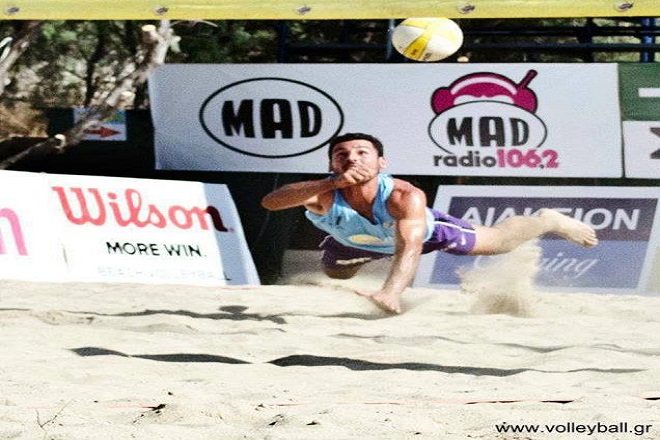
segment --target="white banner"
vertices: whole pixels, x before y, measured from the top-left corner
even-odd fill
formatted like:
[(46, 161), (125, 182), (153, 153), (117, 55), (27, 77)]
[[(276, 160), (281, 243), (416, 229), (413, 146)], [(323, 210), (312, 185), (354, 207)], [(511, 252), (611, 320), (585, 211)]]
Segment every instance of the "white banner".
[(623, 127), (625, 166), (625, 171), (626, 177), (656, 179), (660, 178), (660, 121), (623, 121)]
[(49, 195), (46, 190), (46, 175), (8, 171), (1, 171), (0, 179), (0, 278), (36, 280), (56, 280), (64, 277), (66, 273), (66, 264), (60, 238), (53, 230), (53, 216), (49, 206)]
[(625, 63), (619, 65), (620, 89), (623, 124), (625, 176), (629, 178), (641, 178), (656, 179), (660, 178), (660, 66), (655, 63)]
[[(646, 187), (535, 187), (491, 186), (447, 186), (439, 188), (434, 207), (475, 224), (491, 226), (513, 215), (533, 215), (543, 207), (554, 208), (595, 228), (600, 241), (597, 247), (586, 249), (551, 235), (543, 236), (539, 243), (542, 249), (537, 284), (549, 289), (601, 293), (631, 293), (645, 295), (660, 295), (660, 217), (658, 188)], [(477, 267), (491, 257), (455, 256), (442, 252), (424, 255), (415, 282), (417, 286), (456, 287), (460, 282), (458, 275), (459, 268)]]
[(383, 140), (392, 174), (572, 177), (620, 177), (622, 173), (621, 118), (619, 109), (617, 64), (442, 64), (164, 65), (156, 70), (149, 81), (158, 168), (165, 169), (323, 173), (327, 171), (326, 142), (337, 133), (366, 132)]
[[(259, 280), (244, 238), (241, 223), (226, 185), (212, 185), (195, 182), (2, 172), (0, 176), (5, 188), (15, 188), (15, 195), (5, 191), (0, 202), (0, 216), (9, 221), (9, 227), (1, 230), (4, 243), (13, 237), (13, 245), (0, 248), (3, 265), (0, 275), (10, 278), (121, 282), (216, 285), (233, 284), (259, 284)], [(15, 271), (14, 267), (23, 268), (22, 272)]]

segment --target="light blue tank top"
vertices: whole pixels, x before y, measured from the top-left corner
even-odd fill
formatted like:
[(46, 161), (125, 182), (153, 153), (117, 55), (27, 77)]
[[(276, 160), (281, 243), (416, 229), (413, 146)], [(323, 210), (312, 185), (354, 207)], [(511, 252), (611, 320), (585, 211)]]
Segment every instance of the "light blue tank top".
[[(386, 174), (379, 174), (379, 182), (377, 195), (373, 205), (373, 222), (361, 215), (346, 202), (339, 190), (335, 189), (333, 203), (327, 214), (319, 215), (309, 211), (305, 212), (306, 217), (318, 228), (328, 233), (339, 242), (347, 246), (382, 253), (393, 254), (395, 249), (395, 219), (388, 213), (386, 205), (394, 186), (394, 179)], [(425, 241), (429, 239), (433, 231), (434, 219), (431, 210), (427, 207), (427, 228)]]

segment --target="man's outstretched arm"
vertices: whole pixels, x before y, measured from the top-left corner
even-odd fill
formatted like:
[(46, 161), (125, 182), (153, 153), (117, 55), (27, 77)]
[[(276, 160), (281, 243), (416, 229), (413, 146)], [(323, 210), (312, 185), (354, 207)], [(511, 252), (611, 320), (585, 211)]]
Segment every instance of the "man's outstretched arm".
[(278, 210), (301, 206), (313, 207), (318, 204), (318, 196), (336, 189), (336, 184), (333, 178), (325, 178), (327, 179), (299, 182), (285, 185), (275, 190), (263, 197), (261, 204), (265, 209), (272, 210)]
[(423, 247), (423, 243), (426, 233), (426, 198), (422, 191), (414, 188), (410, 191), (405, 191), (401, 194), (393, 194), (394, 199), (390, 205), (390, 209), (397, 220), (396, 227), (396, 245), (391, 268), (381, 289), (377, 291), (358, 291), (358, 294), (369, 297), (378, 305), (389, 312), (398, 313), (402, 311), (400, 298), (406, 288), (412, 283), (417, 271)]
[(261, 203), (264, 208), (270, 210), (278, 210), (300, 206), (304, 206), (317, 214), (321, 214), (325, 211), (324, 206), (330, 199), (320, 200), (319, 196), (330, 192), (336, 189), (345, 188), (363, 183), (377, 176), (373, 171), (359, 165), (355, 165), (343, 173), (329, 177), (324, 179), (294, 183), (282, 186), (268, 194), (262, 199)]

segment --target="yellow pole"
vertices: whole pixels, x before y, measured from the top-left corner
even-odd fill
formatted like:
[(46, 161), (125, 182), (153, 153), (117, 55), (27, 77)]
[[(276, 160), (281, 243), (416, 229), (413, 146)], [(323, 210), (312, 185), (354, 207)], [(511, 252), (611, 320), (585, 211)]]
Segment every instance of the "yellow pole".
[(287, 19), (378, 19), (420, 17), (477, 18), (526, 18), (591, 17), (660, 17), (660, 0), (654, 0), (111, 0), (0, 0), (0, 20), (100, 20), (205, 19), (209, 20), (240, 19), (246, 20)]

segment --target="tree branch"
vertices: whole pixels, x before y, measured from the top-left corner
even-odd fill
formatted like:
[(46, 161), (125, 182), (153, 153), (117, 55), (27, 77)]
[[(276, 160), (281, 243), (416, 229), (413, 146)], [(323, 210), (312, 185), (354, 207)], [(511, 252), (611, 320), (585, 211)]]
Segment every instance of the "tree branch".
[[(30, 44), (37, 36), (43, 24), (43, 21), (28, 21), (23, 24), (21, 31), (13, 38), (3, 39), (7, 45), (0, 49), (4, 55), (0, 60), (0, 95), (4, 94), (4, 89), (9, 83), (9, 71), (19, 58), (28, 48)], [(3, 49), (8, 48), (10, 49), (6, 53)]]
[(43, 156), (55, 152), (60, 153), (77, 144), (83, 139), (87, 130), (95, 128), (106, 119), (113, 115), (115, 111), (126, 106), (134, 97), (134, 89), (147, 81), (150, 74), (155, 68), (163, 64), (170, 46), (178, 41), (171, 28), (169, 20), (161, 20), (158, 28), (153, 25), (146, 25), (142, 27), (142, 58), (133, 72), (125, 77), (117, 81), (112, 89), (100, 103), (90, 107), (82, 118), (69, 130), (32, 146), (25, 150), (0, 162), (0, 169), (5, 169), (26, 158)]

